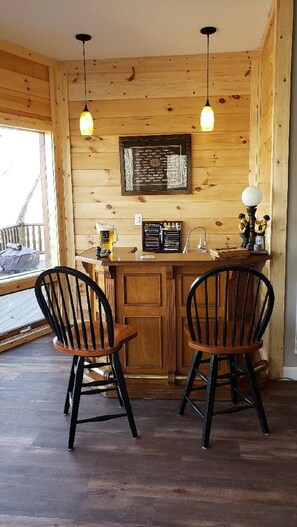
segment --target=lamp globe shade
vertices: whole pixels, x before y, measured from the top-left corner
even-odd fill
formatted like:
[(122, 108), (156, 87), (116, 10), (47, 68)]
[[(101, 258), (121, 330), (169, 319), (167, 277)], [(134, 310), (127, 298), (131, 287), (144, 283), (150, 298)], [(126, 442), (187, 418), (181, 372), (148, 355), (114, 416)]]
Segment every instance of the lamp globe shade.
[(241, 198), (242, 198), (242, 202), (248, 207), (257, 206), (262, 200), (263, 196), (262, 192), (258, 187), (254, 186), (250, 186), (248, 187), (247, 187), (243, 190)]

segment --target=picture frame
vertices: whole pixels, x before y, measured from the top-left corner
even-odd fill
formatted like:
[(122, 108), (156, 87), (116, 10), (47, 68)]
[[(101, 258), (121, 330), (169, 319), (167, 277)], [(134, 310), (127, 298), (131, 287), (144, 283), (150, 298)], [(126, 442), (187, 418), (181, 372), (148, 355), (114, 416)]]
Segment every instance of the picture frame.
[(121, 183), (121, 191), (122, 195), (152, 194), (182, 194), (191, 193), (191, 186), (192, 182), (191, 173), (191, 134), (175, 134), (173, 135), (162, 135), (131, 137), (119, 137), (120, 159)]

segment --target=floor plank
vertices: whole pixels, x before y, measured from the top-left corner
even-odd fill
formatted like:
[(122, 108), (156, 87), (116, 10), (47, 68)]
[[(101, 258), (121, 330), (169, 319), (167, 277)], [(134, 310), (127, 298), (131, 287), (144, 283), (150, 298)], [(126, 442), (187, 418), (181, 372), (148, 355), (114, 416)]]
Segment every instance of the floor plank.
[[(197, 527), (292, 527), (297, 525), (297, 421), (296, 416), (297, 382), (273, 382), (262, 393), (271, 432), (268, 438), (262, 434), (254, 410), (214, 417), (209, 450), (202, 450), (200, 446), (201, 420), (188, 409), (183, 417), (177, 415), (177, 401), (165, 400), (131, 400), (140, 436), (138, 440), (132, 439), (126, 418), (102, 423), (87, 423), (79, 426), (73, 452), (67, 451), (67, 441), (69, 417), (63, 415), (63, 404), (71, 358), (57, 352), (52, 348), (50, 335), (0, 354), (0, 527), (7, 527)], [(82, 400), (81, 417), (96, 414), (99, 403), (105, 409), (117, 410), (117, 401), (93, 396)]]

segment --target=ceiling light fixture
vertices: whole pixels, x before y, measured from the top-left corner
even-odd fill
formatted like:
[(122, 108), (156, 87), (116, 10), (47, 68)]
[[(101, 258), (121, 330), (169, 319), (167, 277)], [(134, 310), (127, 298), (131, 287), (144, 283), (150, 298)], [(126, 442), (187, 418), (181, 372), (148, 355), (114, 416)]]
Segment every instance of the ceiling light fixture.
[(80, 129), (81, 135), (88, 136), (92, 136), (94, 129), (93, 119), (91, 114), (88, 109), (87, 104), (87, 99), (86, 94), (87, 90), (86, 75), (85, 52), (85, 42), (89, 41), (92, 37), (87, 34), (77, 34), (75, 38), (83, 43), (83, 56), (84, 78), (84, 96), (85, 104), (84, 109), (80, 116)]
[(200, 118), (200, 123), (201, 131), (212, 131), (214, 127), (214, 123), (215, 119), (213, 110), (209, 102), (209, 35), (213, 34), (217, 31), (215, 27), (207, 26), (208, 27), (203, 27), (200, 31), (203, 35), (207, 35), (207, 53), (206, 57), (207, 67), (207, 76), (206, 80), (207, 92), (206, 103), (201, 113)]

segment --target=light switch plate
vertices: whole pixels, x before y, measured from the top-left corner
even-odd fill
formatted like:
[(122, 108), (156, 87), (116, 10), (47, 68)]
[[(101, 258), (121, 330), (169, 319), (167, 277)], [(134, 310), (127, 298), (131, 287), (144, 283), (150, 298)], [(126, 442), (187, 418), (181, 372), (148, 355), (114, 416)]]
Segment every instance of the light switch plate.
[(135, 214), (135, 219), (134, 224), (137, 225), (141, 225), (142, 223), (142, 214)]

